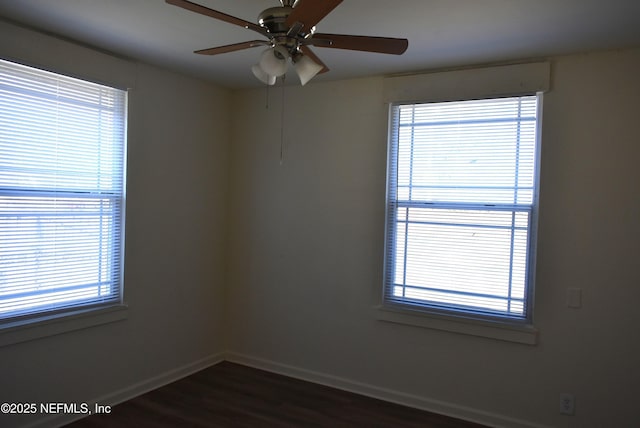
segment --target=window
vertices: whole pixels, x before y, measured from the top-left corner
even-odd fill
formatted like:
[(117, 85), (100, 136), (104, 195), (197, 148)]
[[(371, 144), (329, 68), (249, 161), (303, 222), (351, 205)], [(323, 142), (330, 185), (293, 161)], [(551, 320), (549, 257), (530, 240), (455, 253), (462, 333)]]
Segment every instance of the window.
[(126, 131), (126, 92), (116, 89), (0, 60), (0, 322), (112, 305), (122, 302), (125, 135)]
[(531, 324), (532, 304), (534, 253), (537, 206), (538, 109), (542, 94), (529, 96), (417, 104), (391, 104), (391, 115), (387, 205), (384, 305), (440, 314)]

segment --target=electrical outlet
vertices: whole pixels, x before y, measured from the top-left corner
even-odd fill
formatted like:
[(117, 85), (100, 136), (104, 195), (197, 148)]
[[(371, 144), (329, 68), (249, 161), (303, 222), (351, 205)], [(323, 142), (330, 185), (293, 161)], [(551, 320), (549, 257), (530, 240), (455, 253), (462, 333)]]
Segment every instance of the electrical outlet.
[(574, 415), (575, 411), (575, 398), (573, 394), (567, 393), (562, 393), (560, 396), (560, 413), (566, 415)]

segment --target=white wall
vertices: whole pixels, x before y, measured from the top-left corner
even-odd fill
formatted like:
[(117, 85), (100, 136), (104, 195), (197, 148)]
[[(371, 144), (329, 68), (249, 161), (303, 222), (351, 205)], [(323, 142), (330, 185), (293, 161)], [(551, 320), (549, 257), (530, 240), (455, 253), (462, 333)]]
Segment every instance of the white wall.
[[(640, 300), (640, 275), (637, 266), (640, 249), (640, 143), (637, 120), (640, 95), (640, 50), (559, 57), (552, 60), (552, 90), (545, 96), (542, 139), (541, 188), (535, 322), (540, 331), (539, 345), (532, 346), (376, 321), (373, 306), (379, 301), (382, 281), (387, 109), (382, 100), (382, 78), (373, 78), (285, 88), (284, 164), (279, 165), (281, 89), (271, 89), (269, 109), (265, 108), (266, 90), (246, 90), (234, 94), (231, 158), (231, 235), (229, 269), (229, 346), (231, 359), (501, 426), (592, 427), (633, 427), (639, 423), (636, 398), (640, 382), (640, 342), (634, 328), (640, 324), (635, 300)], [(576, 416), (559, 416), (559, 393), (576, 394)], [(565, 305), (568, 287), (581, 287), (584, 307), (572, 310)]]
[[(132, 82), (135, 86), (130, 96), (129, 112), (128, 189), (126, 227), (125, 294), (129, 308), (126, 320), (36, 340), (0, 347), (0, 402), (81, 402), (121, 398), (213, 362), (225, 348), (224, 311), (224, 247), (226, 243), (226, 201), (228, 189), (229, 93), (212, 85), (147, 66), (128, 63), (93, 51), (0, 22), (0, 56), (7, 56), (81, 75), (88, 74), (103, 80)], [(0, 415), (0, 426), (24, 426), (43, 417), (11, 417)]]

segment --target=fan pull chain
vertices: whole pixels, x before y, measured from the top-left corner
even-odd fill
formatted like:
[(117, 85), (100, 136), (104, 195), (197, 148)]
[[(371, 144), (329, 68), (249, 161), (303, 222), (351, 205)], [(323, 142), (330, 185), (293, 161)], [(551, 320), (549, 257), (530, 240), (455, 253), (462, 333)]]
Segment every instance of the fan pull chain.
[(280, 139), (281, 137), (280, 146), (280, 165), (282, 165), (284, 160), (284, 134), (285, 112), (285, 82), (286, 74), (283, 74), (281, 82), (282, 93), (281, 100), (281, 126)]
[(266, 94), (265, 105), (265, 109), (268, 110), (269, 108), (269, 90), (270, 86), (268, 85), (266, 85), (266, 90), (265, 88)]

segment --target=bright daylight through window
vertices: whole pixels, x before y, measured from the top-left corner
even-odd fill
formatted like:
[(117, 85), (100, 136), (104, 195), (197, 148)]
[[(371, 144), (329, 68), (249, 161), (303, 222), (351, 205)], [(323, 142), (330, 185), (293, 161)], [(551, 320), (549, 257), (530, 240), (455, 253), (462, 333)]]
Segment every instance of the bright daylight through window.
[(442, 314), (531, 323), (535, 234), (537, 211), (538, 108), (542, 95), (465, 101), (392, 105), (388, 178), (384, 305)]
[(83, 308), (104, 306), (121, 302), (124, 193), (124, 173), (126, 118), (126, 92), (116, 89), (0, 60), (0, 321), (13, 320)]

